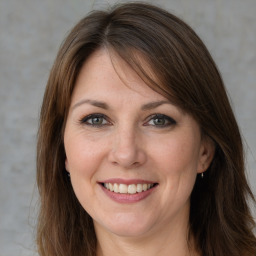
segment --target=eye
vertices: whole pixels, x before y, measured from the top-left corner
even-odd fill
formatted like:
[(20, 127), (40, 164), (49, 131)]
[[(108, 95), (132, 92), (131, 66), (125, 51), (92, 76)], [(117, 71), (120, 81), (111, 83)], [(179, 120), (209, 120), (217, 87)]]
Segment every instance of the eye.
[(172, 118), (166, 115), (162, 114), (155, 114), (151, 116), (150, 115), (149, 119), (145, 125), (148, 125), (157, 127), (162, 128), (170, 126), (176, 124), (176, 121)]
[(110, 123), (107, 119), (105, 115), (101, 114), (90, 114), (90, 115), (83, 117), (80, 121), (81, 124), (85, 124), (87, 125), (99, 127), (102, 126), (109, 125)]

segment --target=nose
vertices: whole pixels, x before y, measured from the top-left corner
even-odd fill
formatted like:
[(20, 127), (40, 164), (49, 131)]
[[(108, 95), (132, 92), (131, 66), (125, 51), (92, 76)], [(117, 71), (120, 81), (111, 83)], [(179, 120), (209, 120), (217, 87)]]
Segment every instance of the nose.
[(110, 162), (126, 169), (133, 168), (143, 165), (146, 161), (146, 153), (144, 147), (145, 146), (142, 142), (139, 135), (135, 130), (136, 129), (121, 129), (115, 133), (113, 137), (111, 149), (109, 153), (109, 157), (108, 158)]

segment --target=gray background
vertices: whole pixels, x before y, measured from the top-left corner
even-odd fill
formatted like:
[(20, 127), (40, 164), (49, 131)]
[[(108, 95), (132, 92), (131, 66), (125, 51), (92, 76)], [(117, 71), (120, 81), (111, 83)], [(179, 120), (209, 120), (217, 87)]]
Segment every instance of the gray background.
[[(48, 74), (60, 44), (70, 28), (90, 10), (106, 7), (116, 1), (69, 0), (0, 0), (0, 141), (0, 256), (16, 256), (35, 255), (34, 235), (36, 216), (36, 209), (37, 197), (35, 183), (35, 147), (39, 110)], [(256, 175), (255, 171), (256, 155), (256, 53), (256, 0), (161, 0), (146, 2), (156, 3), (179, 16), (189, 23), (204, 41), (215, 59), (222, 74), (232, 100), (232, 104), (245, 140), (247, 155), (248, 176), (254, 192), (256, 194)]]

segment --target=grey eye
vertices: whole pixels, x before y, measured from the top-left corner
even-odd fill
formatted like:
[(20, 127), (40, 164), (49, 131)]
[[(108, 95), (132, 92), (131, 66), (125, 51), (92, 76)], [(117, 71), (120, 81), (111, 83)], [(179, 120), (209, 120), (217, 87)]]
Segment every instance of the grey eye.
[(153, 114), (155, 115), (151, 116), (149, 120), (145, 125), (148, 125), (157, 127), (162, 128), (162, 127), (166, 127), (176, 124), (176, 121), (172, 118), (168, 116), (161, 114)]
[(157, 117), (152, 120), (154, 124), (154, 125), (159, 126), (159, 125), (162, 126), (166, 124), (167, 120), (163, 118), (159, 118)]
[(94, 117), (90, 119), (86, 122), (93, 124), (91, 125), (100, 125), (104, 123), (104, 118), (102, 117)]
[(82, 124), (94, 126), (101, 126), (108, 125), (109, 123), (106, 118), (105, 115), (99, 114), (92, 114), (90, 115), (85, 117), (80, 120), (81, 125)]

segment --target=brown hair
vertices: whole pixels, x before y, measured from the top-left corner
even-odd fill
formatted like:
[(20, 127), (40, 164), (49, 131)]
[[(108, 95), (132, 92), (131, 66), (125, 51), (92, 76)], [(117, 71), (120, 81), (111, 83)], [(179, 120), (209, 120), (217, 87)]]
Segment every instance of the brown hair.
[[(101, 11), (94, 11), (78, 23), (67, 37), (60, 49), (50, 74), (42, 105), (38, 137), (37, 156), (37, 179), (41, 202), (38, 224), (37, 241), (40, 256), (62, 256), (96, 255), (96, 238), (91, 218), (81, 206), (75, 196), (68, 176), (65, 170), (65, 152), (63, 142), (63, 133), (72, 93), (80, 68), (90, 55), (99, 48), (105, 47), (116, 53), (130, 65), (152, 89), (169, 98), (178, 106), (193, 116), (200, 126), (203, 133), (215, 142), (216, 150), (214, 158), (203, 179), (197, 178), (191, 197), (190, 226), (190, 234), (196, 242), (197, 249), (205, 256), (222, 256), (226, 255), (239, 256), (254, 256), (256, 251), (256, 241), (253, 231), (255, 224), (249, 210), (247, 199), (255, 200), (245, 178), (243, 147), (239, 130), (235, 119), (220, 75), (206, 47), (191, 28), (177, 17), (157, 7), (148, 4), (136, 3), (129, 3), (114, 7), (109, 12)], [(148, 73), (148, 68), (144, 67), (145, 61), (154, 75)]]

